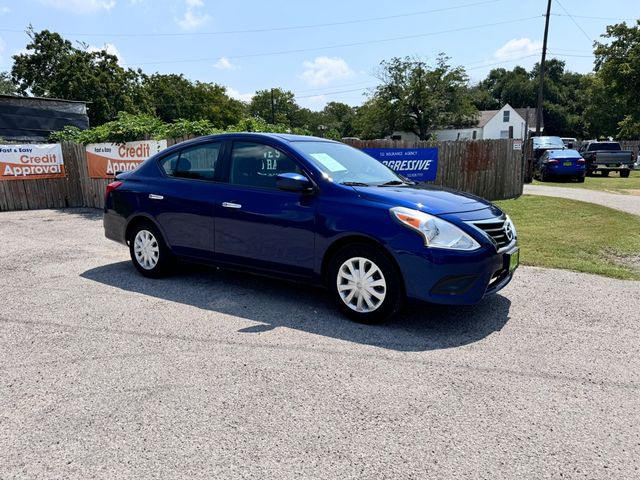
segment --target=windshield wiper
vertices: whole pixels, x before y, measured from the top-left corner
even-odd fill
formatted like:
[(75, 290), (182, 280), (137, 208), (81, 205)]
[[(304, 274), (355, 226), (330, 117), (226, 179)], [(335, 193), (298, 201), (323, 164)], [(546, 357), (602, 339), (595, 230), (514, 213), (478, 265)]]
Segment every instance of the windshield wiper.
[(370, 186), (370, 185), (366, 183), (354, 181), (348, 181), (346, 182), (341, 182), (342, 185), (349, 186), (365, 186), (363, 187)]

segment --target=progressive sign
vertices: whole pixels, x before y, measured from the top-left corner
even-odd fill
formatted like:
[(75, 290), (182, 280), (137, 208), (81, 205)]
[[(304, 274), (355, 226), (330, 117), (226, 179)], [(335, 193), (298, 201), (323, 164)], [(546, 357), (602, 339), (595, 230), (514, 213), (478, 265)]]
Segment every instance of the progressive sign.
[(398, 173), (411, 180), (419, 182), (424, 182), (435, 181), (437, 173), (438, 155), (438, 148), (368, 148), (361, 150)]
[(168, 147), (166, 140), (156, 141), (155, 140), (143, 141), (129, 142), (122, 144), (103, 143), (87, 145), (86, 150), (87, 164), (89, 177), (107, 179), (112, 178), (118, 172), (124, 172), (133, 170), (141, 163), (153, 155)]
[(0, 180), (24, 180), (37, 179), (64, 178), (65, 174), (62, 152), (60, 144), (24, 144), (22, 145), (0, 145)]

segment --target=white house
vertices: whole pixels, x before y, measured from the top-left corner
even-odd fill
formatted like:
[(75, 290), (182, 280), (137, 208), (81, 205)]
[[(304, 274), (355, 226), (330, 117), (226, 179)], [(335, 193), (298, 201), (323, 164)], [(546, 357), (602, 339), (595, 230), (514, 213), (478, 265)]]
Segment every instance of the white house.
[[(473, 127), (457, 129), (446, 129), (433, 131), (439, 141), (460, 140), (501, 139), (506, 138), (525, 139), (525, 129), (527, 112), (526, 108), (515, 109), (507, 104), (499, 110), (489, 110), (481, 111), (477, 125)], [(536, 129), (536, 108), (529, 108), (529, 132), (534, 132)]]
[[(476, 126), (467, 128), (435, 130), (431, 132), (440, 141), (495, 139), (507, 138), (524, 139), (527, 112), (526, 108), (515, 109), (507, 104), (499, 110), (487, 110), (479, 112), (479, 118)], [(394, 132), (390, 139), (396, 140), (417, 141), (419, 137), (411, 132)], [(529, 108), (529, 122), (528, 126), (529, 132), (536, 132), (536, 108)]]

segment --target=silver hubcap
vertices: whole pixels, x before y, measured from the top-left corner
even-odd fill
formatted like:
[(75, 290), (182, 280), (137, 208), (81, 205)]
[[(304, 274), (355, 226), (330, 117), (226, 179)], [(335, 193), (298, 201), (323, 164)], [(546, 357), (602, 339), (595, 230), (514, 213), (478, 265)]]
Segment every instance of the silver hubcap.
[(136, 235), (134, 242), (134, 251), (135, 257), (140, 266), (147, 270), (151, 270), (157, 265), (159, 257), (159, 245), (157, 240), (153, 234), (146, 230), (140, 230)]
[(344, 262), (338, 271), (337, 280), (337, 290), (342, 300), (348, 307), (357, 312), (368, 313), (376, 310), (383, 303), (386, 293), (386, 282), (383, 274), (379, 267), (369, 259), (361, 257), (354, 257)]

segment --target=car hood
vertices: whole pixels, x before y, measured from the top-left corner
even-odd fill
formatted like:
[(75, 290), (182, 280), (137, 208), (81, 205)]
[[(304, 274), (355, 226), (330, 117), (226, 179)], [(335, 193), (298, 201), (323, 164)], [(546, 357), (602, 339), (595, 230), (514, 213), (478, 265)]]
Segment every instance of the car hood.
[(444, 188), (426, 185), (418, 186), (380, 187), (353, 187), (363, 199), (386, 204), (390, 206), (401, 206), (418, 210), (434, 215), (441, 215), (468, 212), (486, 209), (491, 209), (495, 215), (501, 215), (500, 210), (489, 202), (477, 196)]

